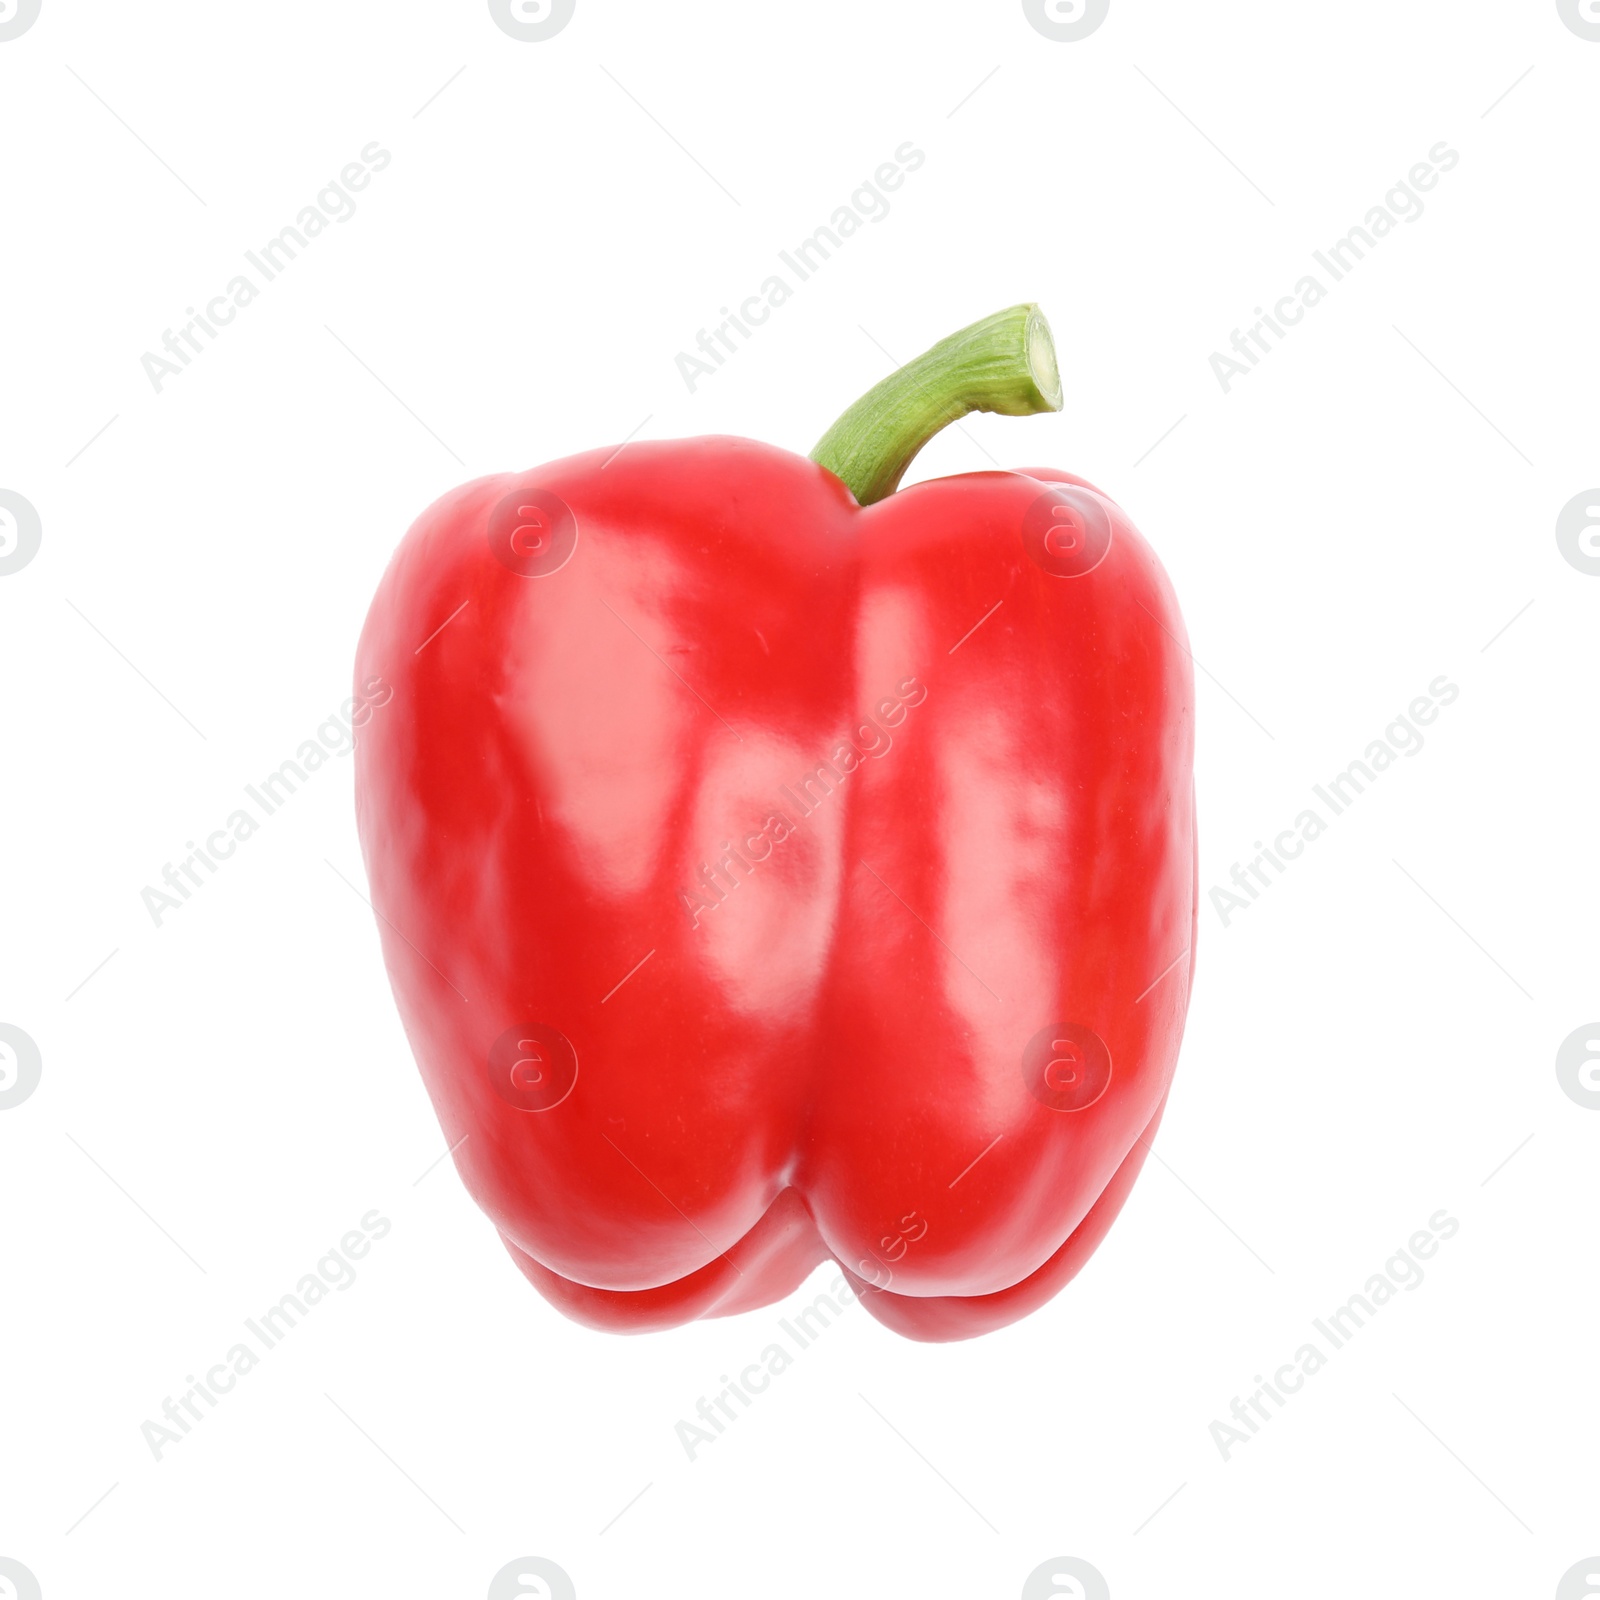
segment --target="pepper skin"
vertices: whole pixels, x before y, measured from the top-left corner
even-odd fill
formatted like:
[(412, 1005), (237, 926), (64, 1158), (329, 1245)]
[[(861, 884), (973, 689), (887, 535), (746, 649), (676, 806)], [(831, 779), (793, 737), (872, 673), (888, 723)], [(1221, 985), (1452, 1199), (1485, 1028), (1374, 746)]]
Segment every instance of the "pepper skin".
[(359, 644), (355, 679), (393, 686), (356, 745), (358, 823), (388, 970), (405, 1027), (459, 1172), (530, 1282), (567, 1315), (598, 1328), (637, 1332), (755, 1308), (786, 1295), (831, 1256), (873, 1316), (910, 1338), (949, 1341), (1004, 1326), (1054, 1296), (1100, 1243), (1138, 1174), (1168, 1095), (1189, 996), (1197, 903), (1190, 659), (1174, 594), (1154, 554), (1120, 509), (1081, 478), (1043, 468), (926, 481), (864, 504), (824, 465), (757, 442), (717, 436), (597, 451), (456, 488), (418, 518), (385, 573)]

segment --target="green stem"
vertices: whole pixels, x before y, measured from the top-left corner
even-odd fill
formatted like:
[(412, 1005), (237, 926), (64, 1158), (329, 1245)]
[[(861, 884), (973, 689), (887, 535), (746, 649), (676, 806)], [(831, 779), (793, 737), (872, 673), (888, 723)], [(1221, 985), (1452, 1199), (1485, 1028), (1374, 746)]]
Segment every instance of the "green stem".
[(811, 453), (811, 458), (838, 476), (865, 506), (894, 493), (914, 456), (941, 429), (975, 410), (1018, 416), (1061, 409), (1062, 394), (1052, 337), (1046, 319), (1035, 304), (1024, 304), (1001, 311), (949, 336), (872, 388), (839, 417)]

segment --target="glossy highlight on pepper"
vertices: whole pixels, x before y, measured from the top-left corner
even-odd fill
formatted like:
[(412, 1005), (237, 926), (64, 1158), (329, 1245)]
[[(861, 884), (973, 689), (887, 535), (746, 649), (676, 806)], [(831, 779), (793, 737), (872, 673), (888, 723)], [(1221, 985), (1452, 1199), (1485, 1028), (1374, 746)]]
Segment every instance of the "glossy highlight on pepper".
[(406, 1031), (460, 1174), (529, 1281), (568, 1316), (605, 1330), (647, 1331), (774, 1302), (831, 1257), (878, 1321), (923, 1341), (965, 1338), (1005, 1325), (1050, 1300), (1099, 1245), (1138, 1175), (1171, 1085), (1192, 981), (1196, 902), (1192, 675), (1177, 599), (1155, 555), (1117, 504), (1083, 479), (1048, 468), (966, 474), (896, 487), (931, 434), (974, 408), (1015, 414), (1060, 409), (1061, 392), (1049, 330), (1036, 306), (1019, 306), (966, 328), (888, 378), (842, 416), (808, 458), (738, 437), (630, 443), (463, 485), (415, 522), (385, 572), (358, 647), (356, 680), (382, 675), (395, 697), (356, 745), (358, 822), (385, 959)]

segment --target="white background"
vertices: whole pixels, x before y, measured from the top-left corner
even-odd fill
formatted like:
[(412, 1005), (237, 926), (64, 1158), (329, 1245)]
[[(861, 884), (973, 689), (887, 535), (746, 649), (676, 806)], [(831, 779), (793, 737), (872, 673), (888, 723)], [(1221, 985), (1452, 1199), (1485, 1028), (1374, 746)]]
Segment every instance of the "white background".
[[(480, 1595), (513, 1557), (543, 1555), (594, 1596), (1015, 1595), (1049, 1557), (1091, 1561), (1117, 1596), (1554, 1595), (1563, 1572), (1600, 1551), (1595, 1248), (1599, 1119), (1557, 1084), (1558, 1044), (1596, 1016), (1596, 579), (1561, 558), (1558, 511), (1598, 481), (1594, 296), (1599, 53), (1548, 4), (1221, 6), (1124, 1), (1081, 43), (1047, 40), (1014, 4), (659, 5), (591, 0), (547, 43), (513, 41), (483, 5), (45, 5), (36, 25), (0, 48), (4, 209), (0, 483), (38, 508), (41, 552), (0, 584), (5, 745), (1, 1020), (29, 1033), (44, 1059), (37, 1092), (0, 1116), (0, 1554), (30, 1568), (45, 1595)], [(1067, 387), (1059, 416), (975, 419), (932, 444), (913, 475), (1049, 463), (1090, 477), (1123, 504), (1170, 568), (1197, 656), (1202, 891), (1284, 826), (1441, 673), (1461, 695), (1403, 758), (1230, 927), (1203, 906), (1194, 1005), (1157, 1159), (1080, 1279), (1025, 1322), (965, 1345), (914, 1345), (852, 1310), (692, 1463), (673, 1426), (774, 1339), (780, 1308), (629, 1340), (568, 1324), (525, 1284), (454, 1175), (400, 1031), (361, 887), (348, 758), (332, 762), (159, 929), (139, 896), (347, 697), (356, 632), (386, 558), (415, 513), (457, 481), (637, 437), (733, 432), (804, 451), (852, 397), (945, 332), (1025, 298), (1052, 317)], [(139, 1431), (373, 1207), (393, 1222), (351, 1288), (330, 1298), (159, 1463)], [(159, 395), (139, 363), (373, 139), (393, 161), (328, 230)], [(909, 139), (926, 165), (694, 395), (673, 361)], [(1224, 1461), (1208, 1430), (1443, 1207), (1460, 1232), (1258, 1435)], [(1460, 164), (1228, 395), (1207, 362), (1444, 139)]]

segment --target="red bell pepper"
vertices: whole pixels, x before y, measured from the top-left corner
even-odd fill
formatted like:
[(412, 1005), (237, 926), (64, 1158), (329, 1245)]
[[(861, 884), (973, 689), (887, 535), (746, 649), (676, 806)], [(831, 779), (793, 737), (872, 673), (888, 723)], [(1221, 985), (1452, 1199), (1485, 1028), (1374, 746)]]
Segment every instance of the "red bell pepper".
[(1022, 305), (973, 325), (886, 379), (843, 415), (808, 459), (738, 437), (633, 443), (463, 485), (414, 523), (384, 574), (358, 647), (357, 682), (381, 675), (395, 693), (356, 746), (358, 822), (385, 958), (406, 1030), (460, 1174), (530, 1281), (568, 1316), (607, 1330), (649, 1330), (771, 1303), (832, 1256), (873, 1317), (919, 1340), (966, 1338), (1026, 1315), (1071, 1279), (1109, 1228), (1139, 1171), (1168, 1094), (1190, 991), (1197, 901), (1190, 661), (1174, 594), (1154, 554), (1117, 505), (1079, 477), (1048, 469), (965, 473), (895, 491), (912, 456), (941, 427), (974, 409), (1024, 415), (1062, 403), (1049, 329), (1036, 307)]

